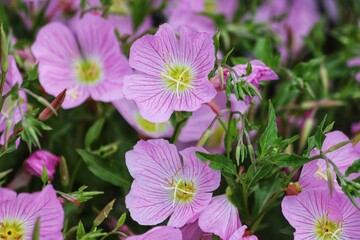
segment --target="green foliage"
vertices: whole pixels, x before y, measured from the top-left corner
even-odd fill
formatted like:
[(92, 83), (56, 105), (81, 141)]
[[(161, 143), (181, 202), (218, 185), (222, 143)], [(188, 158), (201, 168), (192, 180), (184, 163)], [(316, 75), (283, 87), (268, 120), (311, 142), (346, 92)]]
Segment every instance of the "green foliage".
[(278, 131), (276, 123), (276, 119), (275, 110), (271, 102), (269, 100), (268, 115), (268, 122), (267, 126), (265, 130), (261, 136), (258, 142), (260, 151), (260, 156), (263, 156), (271, 150), (270, 148), (277, 142), (278, 136)]
[(98, 139), (101, 133), (101, 131), (105, 122), (105, 120), (104, 118), (100, 118), (92, 125), (86, 134), (85, 139), (85, 145), (86, 149), (90, 149), (93, 142)]
[(78, 149), (77, 151), (78, 153), (82, 158), (88, 167), (91, 172), (104, 181), (108, 182), (116, 186), (122, 187), (126, 189), (130, 188), (130, 182), (119, 174), (121, 172), (119, 162), (113, 161), (111, 161), (107, 159), (102, 158), (99, 156), (91, 152), (82, 149)]
[(229, 173), (233, 175), (237, 175), (236, 168), (234, 164), (233, 164), (231, 160), (222, 155), (212, 154), (208, 154), (201, 152), (196, 152), (197, 157), (202, 161), (204, 162), (208, 161), (210, 162), (209, 166), (213, 169), (216, 170), (220, 170), (224, 172)]

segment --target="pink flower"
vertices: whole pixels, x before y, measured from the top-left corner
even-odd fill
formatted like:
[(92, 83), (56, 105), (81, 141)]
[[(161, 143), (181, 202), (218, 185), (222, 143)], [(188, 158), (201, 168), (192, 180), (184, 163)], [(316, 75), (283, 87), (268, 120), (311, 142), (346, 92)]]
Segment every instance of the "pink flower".
[(208, 165), (201, 162), (195, 155), (195, 151), (204, 151), (204, 149), (193, 147), (180, 151), (181, 159), (175, 146), (162, 139), (157, 140), (139, 141), (134, 147), (134, 149), (126, 153), (126, 162), (128, 169), (134, 180), (129, 193), (126, 197), (126, 205), (130, 212), (132, 218), (140, 224), (145, 225), (154, 225), (162, 222), (171, 215), (168, 225), (175, 227), (182, 227), (191, 219), (205, 209), (211, 200), (212, 192), (220, 185), (220, 172), (211, 169)]
[(51, 23), (42, 28), (39, 32), (36, 40), (32, 48), (35, 57), (39, 63), (39, 80), (46, 92), (56, 97), (63, 89), (67, 89), (66, 97), (62, 106), (65, 108), (73, 108), (83, 103), (87, 98), (92, 97), (94, 100), (106, 102), (113, 101), (122, 98), (123, 75), (131, 73), (129, 66), (126, 59), (122, 54), (117, 40), (114, 33), (114, 28), (108, 24), (106, 20), (96, 16), (89, 14), (82, 19), (75, 22), (74, 31), (59, 23)]
[[(259, 83), (263, 81), (276, 80), (280, 79), (279, 78), (276, 73), (262, 62), (258, 60), (251, 60), (250, 63), (252, 67), (252, 71), (250, 75), (243, 78), (247, 81), (247, 82), (252, 83), (254, 86), (259, 87)], [(240, 64), (233, 67), (233, 68), (239, 76), (243, 75), (244, 74), (245, 76), (246, 72), (247, 64)]]
[(327, 190), (318, 190), (307, 191), (295, 196), (286, 196), (282, 202), (282, 211), (285, 217), (288, 221), (295, 229), (294, 240), (315, 239), (358, 239), (358, 232), (360, 228), (360, 212), (350, 201), (344, 193), (335, 193), (332, 198)]
[(160, 227), (156, 227), (141, 235), (133, 236), (126, 238), (128, 240), (175, 240), (183, 240), (181, 231), (178, 229), (171, 227), (166, 226), (162, 226)]
[(224, 240), (229, 240), (230, 238), (239, 227), (241, 227), (241, 223), (238, 211), (238, 209), (231, 203), (226, 195), (220, 195), (213, 198), (211, 202), (207, 208), (200, 214), (199, 221), (199, 226), (204, 232), (208, 232), (216, 234)]
[(45, 150), (39, 150), (35, 152), (30, 156), (30, 157), (26, 159), (24, 164), (25, 164), (26, 171), (31, 174), (38, 177), (41, 177), (43, 169), (44, 165), (45, 166), (50, 180), (53, 180), (56, 166), (58, 165), (60, 161), (60, 157), (54, 155), (50, 152)]
[(163, 24), (159, 29), (155, 35), (146, 35), (135, 42), (130, 49), (130, 65), (141, 73), (126, 76), (124, 79), (124, 87), (123, 92), (126, 98), (135, 101), (143, 118), (152, 122), (166, 122), (174, 111), (194, 111), (200, 108), (202, 103), (208, 102), (215, 96), (216, 92), (213, 86), (208, 80), (207, 76), (214, 66), (214, 48), (211, 35), (206, 33), (199, 33), (188, 29), (183, 26), (180, 30), (180, 38), (178, 39), (173, 30), (168, 24)]
[[(319, 159), (306, 164), (303, 167), (299, 181), (300, 185), (302, 191), (307, 190), (311, 190), (315, 188), (327, 188), (326, 164), (325, 160)], [(344, 174), (347, 169), (352, 163), (360, 158), (360, 155), (355, 149), (351, 143), (349, 143), (336, 150), (326, 154), (326, 156), (336, 164), (342, 174)], [(325, 152), (332, 147), (342, 142), (349, 141), (349, 138), (343, 133), (339, 131), (334, 131), (326, 134), (326, 137), (323, 143), (322, 147), (322, 151)], [(319, 154), (319, 150), (315, 148), (312, 150), (310, 155), (313, 156)], [(333, 173), (335, 186), (339, 188), (336, 180), (336, 176), (334, 172)]]
[(32, 234), (36, 220), (40, 217), (40, 239), (44, 240), (48, 239), (59, 240), (63, 239), (61, 230), (63, 226), (64, 216), (64, 212), (60, 203), (56, 197), (55, 191), (51, 185), (47, 185), (41, 192), (30, 194), (26, 193), (22, 193), (18, 195), (13, 191), (4, 188), (0, 188), (0, 239), (21, 239), (28, 240), (32, 239)]
[(143, 135), (147, 137), (155, 138), (164, 137), (172, 137), (173, 128), (170, 121), (155, 123), (148, 121), (141, 116), (136, 105), (133, 101), (125, 99), (118, 100), (112, 103), (126, 121), (138, 132)]
[[(27, 101), (26, 94), (22, 91), (18, 91), (18, 98), (7, 97), (5, 101), (2, 109), (0, 115), (0, 132), (1, 134), (0, 139), (0, 143), (2, 146), (5, 142), (5, 138), (10, 136), (13, 132), (15, 126), (18, 122), (22, 120), (23, 116), (27, 110)], [(9, 55), (9, 67), (4, 84), (3, 95), (7, 93), (17, 84), (21, 86), (23, 80), (14, 58), (12, 55)], [(18, 147), (19, 141), (16, 142)]]
[(246, 231), (247, 227), (248, 226), (244, 225), (243, 226), (236, 230), (232, 236), (231, 235), (230, 240), (258, 240), (258, 238), (254, 235), (248, 235), (250, 234)]
[(181, 228), (182, 233), (183, 237), (183, 240), (206, 240), (211, 240), (212, 238), (212, 234), (210, 233), (206, 233), (203, 231), (201, 229), (198, 224), (198, 220), (195, 221), (191, 223), (188, 223)]

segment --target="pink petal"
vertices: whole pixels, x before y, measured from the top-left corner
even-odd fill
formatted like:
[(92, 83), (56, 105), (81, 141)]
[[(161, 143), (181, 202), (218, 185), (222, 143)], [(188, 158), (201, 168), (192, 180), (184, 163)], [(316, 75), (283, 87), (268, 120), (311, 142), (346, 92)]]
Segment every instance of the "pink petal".
[(201, 213), (199, 220), (199, 225), (202, 230), (206, 232), (210, 232), (215, 234), (225, 240), (229, 240), (232, 234), (241, 226), (241, 222), (239, 216), (238, 211), (236, 207), (232, 205), (225, 195), (221, 195), (219, 196), (213, 197), (212, 201), (208, 207)]
[(163, 81), (160, 77), (156, 77), (148, 75), (139, 75), (136, 74), (132, 75), (125, 76), (124, 81), (124, 85), (123, 92), (126, 98), (135, 101), (138, 107), (140, 113), (143, 118), (149, 121), (154, 122), (163, 122), (168, 121), (170, 117), (174, 110), (173, 102), (176, 97), (171, 91), (165, 89), (165, 85)]
[(182, 234), (180, 230), (172, 227), (164, 226), (159, 226), (161, 227), (156, 227), (141, 235), (133, 236), (126, 238), (128, 240), (175, 240), (182, 240)]
[(159, 27), (159, 29), (155, 35), (146, 35), (138, 40), (131, 46), (130, 53), (130, 60), (129, 58), (130, 66), (133, 68), (144, 73), (154, 76), (161, 76), (161, 74), (164, 70), (167, 63), (172, 62), (172, 59), (178, 56), (177, 44), (178, 40), (176, 39), (175, 34), (172, 28), (168, 24), (164, 24)]
[[(75, 38), (69, 29), (60, 23), (50, 23), (41, 29), (38, 34), (35, 42), (32, 47), (32, 51), (39, 64), (39, 79), (42, 86), (46, 92), (54, 96), (55, 96), (65, 89), (69, 89), (73, 88), (75, 79), (72, 65), (73, 61), (79, 58), (80, 54)], [(66, 97), (64, 105), (73, 105), (71, 104), (67, 104), (68, 96)]]
[(160, 223), (164, 221), (173, 211), (173, 207), (171, 197), (168, 191), (161, 186), (157, 181), (161, 179), (156, 179), (156, 175), (153, 179), (149, 178), (144, 178), (140, 176), (140, 177), (134, 180), (132, 184), (131, 189), (125, 200), (126, 206), (129, 210), (132, 219), (142, 225), (155, 225)]
[(176, 172), (181, 169), (181, 165), (180, 158), (175, 145), (171, 144), (166, 140), (160, 139), (154, 139), (146, 141), (141, 140), (134, 146), (134, 150), (128, 151), (125, 156), (126, 160), (126, 164), (130, 173), (135, 179), (139, 176), (153, 177), (157, 177), (160, 181), (164, 181), (166, 177), (170, 181)]

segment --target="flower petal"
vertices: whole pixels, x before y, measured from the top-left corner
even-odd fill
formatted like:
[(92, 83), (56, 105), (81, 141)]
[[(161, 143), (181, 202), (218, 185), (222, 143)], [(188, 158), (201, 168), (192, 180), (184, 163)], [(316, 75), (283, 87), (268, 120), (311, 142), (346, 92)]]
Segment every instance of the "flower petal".
[(206, 232), (210, 232), (215, 234), (219, 236), (224, 240), (228, 240), (235, 231), (242, 225), (240, 220), (238, 211), (236, 207), (232, 205), (225, 195), (221, 195), (219, 196), (213, 197), (212, 201), (208, 207), (201, 213), (199, 220), (199, 225), (202, 230)]
[(159, 226), (161, 227), (156, 227), (141, 235), (135, 236), (131, 236), (125, 239), (130, 240), (178, 240), (182, 240), (182, 234), (180, 230), (172, 227), (164, 226)]

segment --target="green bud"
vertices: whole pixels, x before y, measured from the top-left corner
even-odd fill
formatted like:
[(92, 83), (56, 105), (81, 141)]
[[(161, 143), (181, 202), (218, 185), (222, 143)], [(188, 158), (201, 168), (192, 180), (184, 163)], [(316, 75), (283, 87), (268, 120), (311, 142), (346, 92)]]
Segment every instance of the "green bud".
[(93, 227), (95, 228), (99, 226), (108, 216), (112, 209), (116, 199), (113, 199), (112, 201), (107, 204), (97, 216), (94, 221), (93, 223)]
[(3, 26), (3, 24), (2, 23), (0, 27), (1, 35), (1, 64), (2, 72), (4, 73), (8, 72), (9, 65), (8, 56), (8, 48), (7, 39)]
[(68, 187), (69, 181), (69, 176), (68, 169), (67, 165), (66, 160), (63, 156), (61, 156), (60, 165), (60, 178), (62, 186), (66, 187), (67, 185)]
[(202, 135), (197, 144), (197, 146), (204, 146), (208, 140), (211, 134), (211, 129), (207, 128)]

